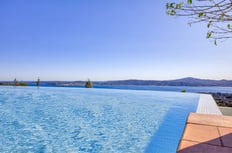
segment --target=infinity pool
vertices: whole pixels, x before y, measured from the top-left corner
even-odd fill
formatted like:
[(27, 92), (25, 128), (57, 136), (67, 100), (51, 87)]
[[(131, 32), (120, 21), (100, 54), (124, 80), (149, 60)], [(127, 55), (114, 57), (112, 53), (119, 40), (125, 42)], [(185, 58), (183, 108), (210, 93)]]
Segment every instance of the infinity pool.
[(48, 88), (44, 87), (40, 88), (32, 87), (0, 87), (0, 152), (54, 152), (101, 153), (174, 153), (181, 137), (187, 116), (189, 112), (196, 112), (196, 108), (198, 104), (199, 95), (197, 94), (170, 92), (144, 91), (96, 89), (70, 88), (58, 88), (54, 87)]

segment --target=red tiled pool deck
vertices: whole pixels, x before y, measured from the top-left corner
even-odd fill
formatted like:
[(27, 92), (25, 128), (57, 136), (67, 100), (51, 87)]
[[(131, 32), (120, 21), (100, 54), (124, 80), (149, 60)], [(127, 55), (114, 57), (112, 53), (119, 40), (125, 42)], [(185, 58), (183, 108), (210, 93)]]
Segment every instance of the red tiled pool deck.
[(188, 118), (182, 138), (180, 141), (177, 151), (177, 153), (232, 153), (232, 117), (230, 116), (206, 114), (190, 113)]

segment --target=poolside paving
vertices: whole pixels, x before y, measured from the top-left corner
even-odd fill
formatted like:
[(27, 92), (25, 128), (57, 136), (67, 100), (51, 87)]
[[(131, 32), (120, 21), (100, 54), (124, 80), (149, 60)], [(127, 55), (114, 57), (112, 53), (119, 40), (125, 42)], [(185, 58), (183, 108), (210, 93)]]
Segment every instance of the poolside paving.
[(213, 114), (208, 114), (190, 113), (188, 117), (183, 135), (181, 140), (180, 141), (177, 151), (179, 153), (232, 153), (232, 117), (230, 116), (217, 115)]

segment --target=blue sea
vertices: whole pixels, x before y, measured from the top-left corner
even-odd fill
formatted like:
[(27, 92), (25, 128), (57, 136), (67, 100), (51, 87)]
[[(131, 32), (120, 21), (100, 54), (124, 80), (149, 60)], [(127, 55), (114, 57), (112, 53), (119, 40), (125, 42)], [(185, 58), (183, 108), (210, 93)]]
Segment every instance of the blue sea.
[[(222, 93), (232, 93), (232, 87), (228, 87), (212, 86), (163, 86), (145, 85), (94, 85), (93, 83), (93, 87), (96, 88), (114, 89), (133, 90), (142, 90), (161, 91), (166, 91), (179, 92), (182, 90), (186, 90), (187, 92), (191, 92), (196, 93), (203, 92)], [(42, 81), (41, 86), (46, 87), (60, 87), (53, 83), (43, 83)], [(86, 88), (83, 86), (63, 86), (61, 87), (78, 88)], [(35, 83), (30, 83), (27, 85), (31, 86), (35, 86)]]
[[(157, 86), (135, 85), (94, 85), (94, 88), (98, 88), (113, 89), (133, 90), (143, 90), (160, 91), (165, 91), (180, 92), (181, 90), (185, 90), (188, 92), (198, 93), (201, 92), (207, 92), (218, 93), (216, 92), (225, 93), (232, 93), (232, 87), (228, 87), (212, 86)], [(50, 87), (58, 87), (53, 84), (47, 84), (42, 83), (41, 86)], [(84, 88), (84, 86), (74, 86), (70, 88)], [(29, 84), (29, 86), (35, 86), (35, 84)], [(68, 85), (67, 87), (69, 87)]]
[(143, 90), (160, 91), (166, 91), (179, 92), (184, 89), (185, 90), (188, 92), (198, 93), (201, 92), (207, 92), (218, 93), (216, 92), (225, 93), (232, 93), (232, 87), (220, 87), (216, 86), (204, 87), (186, 86), (147, 86), (129, 85), (111, 85), (105, 86), (101, 85), (103, 86), (94, 86), (94, 88), (100, 88), (113, 89), (117, 89), (134, 90)]

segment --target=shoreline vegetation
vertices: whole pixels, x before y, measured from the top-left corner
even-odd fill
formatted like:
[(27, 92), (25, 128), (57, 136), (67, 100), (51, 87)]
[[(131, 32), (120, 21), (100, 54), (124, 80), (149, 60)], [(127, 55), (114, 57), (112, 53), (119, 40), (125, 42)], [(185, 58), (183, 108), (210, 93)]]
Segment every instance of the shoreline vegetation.
[(22, 81), (20, 82), (14, 83), (10, 82), (4, 83), (0, 82), (0, 86), (28, 86), (28, 83)]
[(25, 82), (18, 82), (17, 84), (11, 83), (0, 83), (0, 86), (27, 86), (29, 85)]
[(9, 82), (1, 83), (0, 81), (0, 85), (11, 86), (28, 86), (28, 83), (27, 83), (23, 81), (19, 81), (21, 82), (17, 81), (16, 77), (13, 82)]

